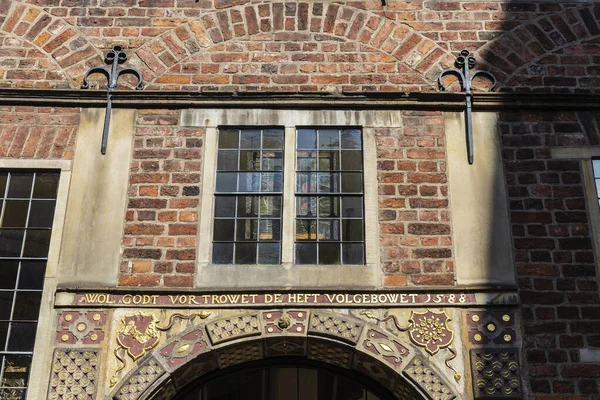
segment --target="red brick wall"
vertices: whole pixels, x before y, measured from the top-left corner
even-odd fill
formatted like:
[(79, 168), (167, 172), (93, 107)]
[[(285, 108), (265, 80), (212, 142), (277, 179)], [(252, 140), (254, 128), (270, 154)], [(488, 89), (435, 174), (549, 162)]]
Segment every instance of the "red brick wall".
[[(600, 364), (579, 364), (579, 349), (600, 348), (600, 298), (589, 218), (588, 207), (597, 207), (597, 203), (587, 205), (580, 162), (573, 160), (554, 160), (550, 158), (550, 147), (598, 145), (598, 128), (594, 128), (593, 116), (588, 113), (563, 112), (559, 113), (511, 112), (500, 115), (504, 163), (509, 196), (516, 266), (524, 330), (524, 345), (531, 387), (536, 399), (563, 399), (562, 394), (590, 395), (599, 393)], [(551, 394), (557, 397), (544, 397)]]
[(0, 157), (7, 158), (65, 159), (71, 159), (73, 155), (76, 134), (79, 121), (79, 110), (74, 108), (37, 107), (23, 106), (0, 106)]
[(402, 128), (388, 129), (381, 128), (376, 130), (381, 256), (381, 263), (385, 273), (385, 285), (390, 286), (423, 285), (454, 285), (454, 266), (452, 256), (452, 244), (446, 168), (446, 152), (443, 116), (440, 112), (403, 111)]
[(134, 135), (133, 159), (131, 169), (128, 205), (123, 243), (124, 248), (119, 286), (147, 286), (190, 287), (194, 282), (200, 179), (203, 133), (202, 129), (187, 129), (178, 127), (179, 110), (143, 110), (138, 111)]
[(271, 2), (220, 0), (159, 0), (95, 1), (86, 6), (71, 0), (17, 0), (0, 4), (0, 83), (8, 87), (78, 87), (86, 68), (100, 63), (105, 52), (114, 44), (123, 45), (129, 52), (131, 64), (143, 70), (149, 89), (274, 90), (293, 91), (371, 90), (402, 91), (436, 90), (436, 79), (440, 69), (451, 65), (457, 52), (466, 48), (495, 73), (505, 90), (521, 90), (594, 91), (598, 88), (597, 71), (600, 31), (598, 6), (591, 3), (523, 2), (391, 1), (383, 8), (380, 1), (348, 2)]

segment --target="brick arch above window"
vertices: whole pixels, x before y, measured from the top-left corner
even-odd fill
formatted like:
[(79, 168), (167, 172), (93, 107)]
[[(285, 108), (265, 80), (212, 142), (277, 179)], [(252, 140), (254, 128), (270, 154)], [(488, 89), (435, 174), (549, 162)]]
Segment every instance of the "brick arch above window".
[[(407, 25), (390, 20), (375, 13), (344, 5), (318, 2), (288, 4), (281, 2), (240, 6), (208, 13), (196, 20), (190, 21), (161, 35), (134, 52), (144, 65), (145, 78), (154, 89), (192, 89), (198, 86), (249, 85), (286, 85), (286, 82), (269, 81), (271, 75), (283, 74), (278, 70), (269, 70), (267, 58), (251, 60), (244, 53), (254, 50), (263, 54), (280, 54), (290, 53), (290, 58), (284, 60), (273, 58), (275, 63), (295, 64), (311, 60), (309, 53), (317, 60), (327, 61), (327, 54), (344, 52), (343, 47), (354, 56), (347, 59), (349, 63), (360, 63), (356, 56), (363, 56), (365, 64), (381, 63), (388, 65), (382, 68), (382, 74), (391, 77), (366, 77), (364, 83), (355, 79), (356, 90), (364, 90), (364, 85), (377, 87), (389, 83), (387, 90), (416, 90), (434, 88), (438, 73), (453, 62), (453, 57), (434, 42)], [(265, 75), (264, 79), (256, 82), (230, 79), (228, 75), (239, 71), (215, 71), (210, 64), (246, 63), (256, 61)], [(323, 85), (352, 85), (350, 77), (335, 77), (335, 72), (323, 71), (333, 77), (317, 84), (312, 89), (321, 89)], [(302, 79), (287, 78), (298, 85), (304, 83)], [(199, 69), (190, 68), (190, 64), (200, 64)], [(371, 71), (356, 71), (363, 76)], [(307, 77), (315, 71), (306, 70)], [(293, 59), (294, 53), (301, 58)]]
[(16, 47), (13, 52), (2, 54), (2, 58), (6, 57), (11, 61), (32, 68), (21, 69), (17, 68), (9, 70), (6, 74), (4, 82), (11, 87), (61, 88), (78, 87), (82, 76), (90, 66), (102, 63), (102, 53), (84, 35), (65, 18), (54, 16), (36, 6), (15, 1), (11, 5), (3, 19), (0, 19), (0, 38), (3, 42), (2, 49)]
[[(600, 43), (600, 24), (595, 16), (598, 12), (598, 6), (584, 4), (575, 9), (569, 9), (546, 15), (527, 23), (517, 23), (513, 21), (501, 21), (498, 29), (505, 31), (488, 43), (476, 50), (476, 58), (486, 64), (484, 68), (494, 73), (500, 84), (508, 88), (523, 87), (535, 88), (548, 87), (563, 87), (588, 89), (599, 86), (590, 81), (583, 80), (573, 71), (552, 72), (553, 66), (564, 67), (571, 64), (586, 68), (594, 64), (590, 57), (586, 64), (586, 58), (598, 50)], [(563, 56), (570, 57), (584, 57), (576, 61), (562, 58)], [(567, 79), (561, 83), (552, 76)], [(588, 75), (585, 70), (582, 77)]]

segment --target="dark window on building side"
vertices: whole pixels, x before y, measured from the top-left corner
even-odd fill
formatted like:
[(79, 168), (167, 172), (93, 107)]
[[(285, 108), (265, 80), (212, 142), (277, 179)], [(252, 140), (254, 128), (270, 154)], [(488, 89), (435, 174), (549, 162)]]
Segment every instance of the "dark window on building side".
[(59, 172), (40, 172), (0, 171), (0, 369), (0, 399), (24, 399), (26, 394), (42, 292), (56, 200), (59, 177)]

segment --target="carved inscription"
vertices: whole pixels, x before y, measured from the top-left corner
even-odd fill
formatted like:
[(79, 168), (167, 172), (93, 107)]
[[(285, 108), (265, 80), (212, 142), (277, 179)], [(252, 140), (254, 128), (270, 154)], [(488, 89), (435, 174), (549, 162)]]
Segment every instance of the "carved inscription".
[(286, 293), (238, 293), (216, 294), (151, 294), (107, 293), (76, 293), (72, 305), (82, 306), (89, 305), (99, 306), (98, 305), (118, 307), (153, 306), (184, 307), (220, 306), (271, 305), (281, 304), (292, 305), (315, 305), (319, 306), (342, 305), (351, 306), (372, 305), (381, 306), (422, 305), (459, 305), (475, 303), (475, 294), (450, 293), (436, 294), (412, 293), (308, 293), (288, 292)]

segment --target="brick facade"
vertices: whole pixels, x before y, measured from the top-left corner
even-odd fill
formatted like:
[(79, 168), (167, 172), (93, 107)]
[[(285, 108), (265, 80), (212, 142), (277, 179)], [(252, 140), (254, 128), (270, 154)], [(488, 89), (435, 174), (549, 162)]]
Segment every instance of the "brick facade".
[[(478, 67), (495, 73), (502, 91), (595, 94), (600, 87), (600, 7), (599, 3), (412, 1), (388, 0), (329, 2), (318, 1), (296, 2), (233, 0), (89, 0), (85, 6), (74, 0), (15, 0), (0, 2), (0, 89), (77, 89), (87, 68), (101, 64), (106, 51), (114, 44), (123, 45), (130, 57), (127, 65), (141, 69), (148, 90), (206, 92), (321, 92), (336, 96), (357, 92), (409, 92), (436, 91), (438, 72), (451, 66), (459, 50), (468, 49), (481, 62)], [(537, 400), (600, 399), (600, 364), (581, 362), (579, 349), (600, 350), (600, 295), (590, 216), (591, 204), (586, 201), (583, 171), (580, 160), (556, 160), (551, 157), (552, 148), (600, 146), (600, 120), (597, 111), (500, 111), (498, 124), (509, 203), (514, 259), (523, 329), (523, 368), (531, 397)], [(190, 288), (194, 287), (204, 130), (179, 126), (181, 107), (137, 109), (118, 287)], [(450, 287), (455, 285), (443, 112), (431, 106), (426, 110), (402, 110), (400, 128), (376, 128), (380, 253), (385, 288), (420, 287)], [(5, 99), (0, 108), (0, 157), (14, 159), (73, 159), (80, 109), (76, 108), (16, 105)]]

